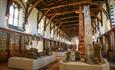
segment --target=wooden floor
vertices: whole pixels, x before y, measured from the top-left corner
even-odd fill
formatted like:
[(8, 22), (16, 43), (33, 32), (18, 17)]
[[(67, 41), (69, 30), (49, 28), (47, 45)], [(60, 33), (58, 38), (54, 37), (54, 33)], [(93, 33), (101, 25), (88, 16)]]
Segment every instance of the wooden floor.
[(48, 70), (59, 70), (59, 62), (56, 63), (52, 65), (52, 66), (47, 69)]
[(9, 70), (8, 67), (7, 63), (0, 63), (0, 70)]
[[(57, 61), (53, 63), (39, 70), (59, 70), (59, 62)], [(0, 70), (20, 70), (18, 69), (10, 69), (8, 68), (8, 64), (6, 63), (0, 63)], [(115, 70), (115, 65), (114, 67), (110, 66), (110, 70)]]

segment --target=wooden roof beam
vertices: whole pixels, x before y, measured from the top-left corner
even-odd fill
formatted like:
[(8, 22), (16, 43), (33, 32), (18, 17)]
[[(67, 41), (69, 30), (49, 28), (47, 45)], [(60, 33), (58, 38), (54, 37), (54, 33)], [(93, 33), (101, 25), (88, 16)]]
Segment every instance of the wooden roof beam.
[(60, 4), (56, 6), (47, 8), (41, 9), (42, 10), (54, 9), (63, 7), (67, 6), (78, 5), (83, 3), (87, 3), (87, 1), (82, 1), (84, 2), (70, 2), (72, 3), (68, 2), (70, 3)]
[(93, 16), (99, 20), (101, 23), (101, 19), (98, 17), (92, 12), (90, 12), (91, 16)]
[(33, 9), (43, 0), (37, 0), (32, 6), (27, 15), (27, 19), (28, 18)]
[(61, 23), (66, 23), (64, 24), (69, 23), (74, 23), (72, 22), (76, 23), (77, 22), (78, 23), (80, 21), (76, 20), (77, 21), (66, 21)]
[(74, 33), (70, 32), (72, 33), (67, 32), (69, 36), (74, 37), (72, 36), (77, 36), (78, 33)]
[(38, 25), (40, 23), (44, 16), (46, 16), (49, 11), (50, 11), (50, 9), (46, 11), (40, 18), (38, 22)]
[(70, 28), (68, 29), (63, 29), (66, 31), (76, 30), (77, 32), (78, 28)]
[[(40, 10), (43, 10), (54, 9), (61, 8), (67, 6), (72, 6), (82, 4), (88, 4), (93, 5), (97, 5), (97, 2), (92, 3), (92, 1), (83, 1), (81, 2), (73, 2), (69, 3), (71, 2), (67, 3), (61, 4), (51, 7), (48, 7)], [(100, 2), (105, 2), (103, 1), (102, 1)]]
[(80, 23), (75, 23), (77, 22), (73, 23), (75, 22), (71, 23), (66, 23), (62, 25), (69, 25), (72, 24), (70, 25), (78, 24)]
[(61, 20), (65, 20), (75, 18), (80, 18), (77, 16), (72, 16), (68, 17), (65, 17), (57, 19), (54, 19), (54, 21)]
[(77, 28), (78, 30), (78, 26), (77, 25), (75, 26), (64, 26), (66, 30), (67, 29), (73, 29)]
[(21, 0), (19, 0), (23, 6), (24, 10), (26, 7), (23, 1)]
[(61, 12), (52, 14), (48, 14), (45, 16), (51, 16), (56, 15), (57, 16), (66, 14), (73, 13), (79, 13), (79, 10), (76, 10), (72, 11), (66, 11), (61, 13)]
[(54, 19), (56, 15), (53, 15), (49, 20), (47, 24), (46, 23), (46, 27), (47, 27), (49, 23), (53, 20), (53, 17)]
[(74, 24), (66, 25), (66, 24), (62, 26), (79, 26), (79, 24)]
[(78, 35), (78, 32), (74, 32), (70, 31), (72, 32), (65, 31), (68, 35), (69, 37), (73, 37)]

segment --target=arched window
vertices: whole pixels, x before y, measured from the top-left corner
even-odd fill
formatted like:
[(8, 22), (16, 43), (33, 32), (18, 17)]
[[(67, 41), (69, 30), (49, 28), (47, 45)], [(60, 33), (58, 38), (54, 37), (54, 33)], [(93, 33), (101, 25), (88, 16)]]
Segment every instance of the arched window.
[(19, 25), (19, 7), (14, 3), (10, 6), (9, 15), (8, 24), (11, 25), (18, 27)]
[(16, 2), (15, 2), (11, 4), (8, 9), (8, 23), (7, 23), (9, 28), (14, 29), (19, 31), (23, 31), (24, 29), (23, 30), (24, 17), (25, 17), (24, 13), (24, 9), (20, 3)]

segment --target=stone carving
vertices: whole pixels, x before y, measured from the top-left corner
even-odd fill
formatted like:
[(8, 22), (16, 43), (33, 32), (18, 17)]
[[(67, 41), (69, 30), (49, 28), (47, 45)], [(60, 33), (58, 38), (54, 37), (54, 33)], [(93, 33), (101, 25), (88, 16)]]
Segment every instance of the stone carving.
[(94, 48), (94, 56), (95, 62), (96, 64), (101, 63), (101, 48), (99, 44), (97, 43), (95, 43)]
[(30, 50), (25, 49), (25, 51), (21, 54), (17, 55), (20, 57), (24, 57), (34, 59), (36, 59), (41, 56), (39, 55), (38, 50), (39, 49), (32, 48), (28, 49)]
[(71, 52), (69, 51), (67, 51), (65, 55), (66, 55), (65, 60), (67, 61), (71, 60), (70, 59)]
[[(84, 59), (83, 61), (80, 55), (79, 51), (71, 50), (66, 52), (68, 53), (64, 54), (66, 55), (65, 60), (66, 61), (80, 61), (90, 64), (101, 64), (105, 63), (101, 56), (101, 48), (99, 44), (97, 43), (95, 43), (93, 48), (92, 49), (92, 45), (89, 44), (88, 47), (85, 48), (88, 48), (85, 55)], [(92, 53), (88, 52), (91, 51), (94, 50), (94, 52)]]
[(75, 51), (75, 61), (79, 61), (80, 59), (80, 53), (77, 51)]
[(50, 52), (48, 48), (46, 50), (45, 48), (43, 52), (44, 54), (45, 55), (50, 55)]
[(80, 53), (77, 51), (70, 51), (66, 52), (65, 56), (66, 54), (65, 61), (79, 61), (80, 59)]

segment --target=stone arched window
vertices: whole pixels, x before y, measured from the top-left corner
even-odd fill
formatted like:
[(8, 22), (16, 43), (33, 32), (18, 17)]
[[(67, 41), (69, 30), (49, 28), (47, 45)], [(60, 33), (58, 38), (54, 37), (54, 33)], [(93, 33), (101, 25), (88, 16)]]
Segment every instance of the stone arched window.
[(15, 26), (17, 26), (18, 28), (19, 22), (19, 10), (18, 6), (14, 3), (10, 6), (9, 10), (10, 8), (9, 13), (8, 25), (9, 24)]
[(7, 20), (8, 27), (14, 29), (19, 30), (23, 30), (23, 27), (22, 29), (23, 26), (23, 22), (24, 20), (23, 15), (24, 17), (23, 10), (23, 9), (20, 4), (17, 3), (19, 2), (14, 2), (10, 4), (8, 8), (8, 22)]

